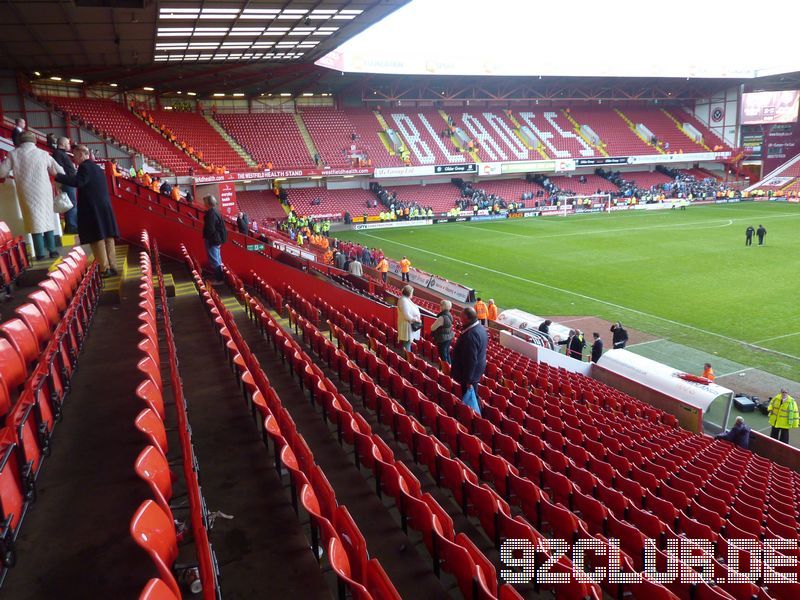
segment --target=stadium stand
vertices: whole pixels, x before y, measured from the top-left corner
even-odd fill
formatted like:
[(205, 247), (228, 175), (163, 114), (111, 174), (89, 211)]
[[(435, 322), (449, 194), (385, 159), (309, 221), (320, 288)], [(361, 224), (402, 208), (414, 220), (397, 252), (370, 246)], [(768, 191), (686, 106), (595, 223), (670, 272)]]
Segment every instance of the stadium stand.
[(251, 222), (258, 221), (260, 228), (264, 221), (272, 222), (276, 220), (281, 220), (286, 218), (286, 213), (278, 197), (274, 194), (272, 190), (260, 190), (258, 191), (241, 191), (237, 192), (237, 201), (241, 210), (243, 210), (250, 218)]
[[(375, 196), (368, 190), (358, 188), (330, 189), (319, 187), (310, 188), (295, 188), (287, 189), (289, 203), (298, 215), (337, 215), (337, 218), (341, 217), (345, 212), (349, 212), (354, 218), (366, 214), (373, 215), (378, 214), (381, 208), (369, 208), (367, 204), (375, 200)], [(313, 204), (318, 198), (320, 202), (318, 205)]]
[(575, 194), (595, 194), (599, 189), (601, 193), (612, 193), (617, 191), (616, 187), (608, 181), (596, 175), (584, 175), (585, 182), (581, 182), (580, 178), (576, 176), (569, 177), (565, 176), (560, 176), (550, 177), (551, 182), (566, 193)]
[(345, 116), (352, 125), (357, 137), (356, 144), (366, 151), (368, 158), (372, 160), (374, 167), (385, 167), (400, 166), (404, 163), (399, 155), (391, 155), (381, 139), (379, 134), (383, 131), (378, 120), (376, 113), (370, 110), (364, 109), (347, 108), (342, 111)]
[(214, 117), (237, 142), (242, 145), (254, 160), (263, 166), (271, 165), (275, 168), (314, 168), (315, 165), (292, 113), (255, 113), (249, 114), (229, 113), (218, 113)]
[(577, 106), (569, 108), (571, 116), (581, 125), (587, 125), (602, 141), (604, 150), (611, 156), (628, 156), (654, 153), (655, 150), (634, 133), (618, 114), (608, 107), (590, 107)]
[[(708, 152), (709, 148), (695, 142), (679, 128), (679, 124), (674, 121), (674, 117), (660, 110), (650, 108), (626, 107), (623, 110), (624, 114), (636, 124), (641, 123), (647, 127), (656, 137), (666, 151), (673, 153), (681, 151), (686, 152)], [(668, 149), (666, 143), (670, 144)]]
[(721, 139), (696, 117), (690, 111), (678, 108), (670, 108), (663, 111), (680, 123), (689, 123), (694, 127), (702, 134), (705, 145), (713, 149), (716, 145), (722, 150), (729, 150), (730, 146)]
[(174, 132), (178, 139), (194, 149), (200, 149), (203, 153), (203, 162), (225, 167), (231, 172), (245, 172), (251, 169), (246, 161), (230, 146), (208, 122), (204, 116), (196, 113), (173, 110), (160, 110), (152, 112), (157, 126), (163, 124)]
[(411, 163), (415, 165), (426, 165), (460, 163), (467, 162), (466, 158), (453, 144), (450, 138), (441, 136), (447, 126), (447, 122), (438, 111), (430, 109), (420, 109), (413, 112), (388, 109), (382, 115), (391, 128), (398, 132), (409, 150), (411, 157)]
[[(369, 472), (376, 494), (392, 500), (400, 514), (394, 528), (419, 532), (430, 557), (431, 571), (452, 578), (466, 597), (515, 597), (509, 588), (497, 586), (494, 564), (498, 546), (507, 538), (595, 539), (604, 544), (607, 536), (621, 539), (623, 568), (642, 571), (645, 536), (656, 539), (658, 557), (666, 562), (666, 542), (681, 536), (716, 539), (715, 560), (723, 559), (731, 539), (759, 537), (768, 531), (797, 539), (797, 477), (792, 471), (729, 445), (680, 430), (675, 418), (584, 376), (534, 362), (491, 341), (486, 374), (480, 385), (481, 415), (472, 412), (460, 402), (458, 385), (436, 366), (435, 345), (424, 337), (409, 356), (399, 353), (392, 324), (354, 304), (351, 298), (331, 295), (326, 301), (299, 293), (281, 271), (262, 269), (270, 283), (254, 273), (248, 275), (249, 290), (234, 272), (236, 237), (225, 279), (250, 320), (268, 340), (276, 368), (283, 363), (329, 423), (340, 444), (350, 447), (358, 470)], [(248, 403), (279, 472), (289, 471), (297, 504), (312, 518), (312, 545), (320, 548), (342, 586), (358, 594), (364, 589), (373, 597), (396, 597), (400, 584), (359, 544), (350, 544), (366, 524), (357, 517), (348, 522), (335, 484), (315, 464), (316, 450), (309, 455), (291, 416), (246, 344), (242, 321), (233, 316), (231, 305), (204, 282), (198, 264), (187, 249), (183, 252), (202, 302), (223, 341)], [(162, 306), (166, 303), (155, 241), (146, 236), (141, 242), (152, 247), (153, 259), (142, 258), (140, 331), (143, 351), (141, 397), (152, 413), (159, 413), (157, 378), (148, 365), (155, 361), (152, 321), (163, 321), (167, 348), (169, 310), (156, 311), (151, 269), (155, 272)], [(602, 591), (613, 596), (629, 592), (635, 598), (652, 598), (655, 589), (666, 595), (666, 589), (646, 581), (629, 584), (602, 583)], [(572, 580), (552, 588), (556, 598), (600, 598), (600, 587)], [(726, 583), (715, 586), (718, 598), (748, 598), (765, 592), (758, 588)], [(120, 189), (119, 202), (153, 204), (146, 214), (173, 202), (146, 192), (137, 196)], [(200, 223), (177, 209), (157, 213), (178, 227), (178, 239)], [(135, 523), (151, 517), (168, 532), (171, 526), (158, 502), (144, 503)], [(704, 583), (665, 586), (679, 597), (703, 597)], [(770, 585), (763, 598), (790, 598), (796, 587)], [(172, 535), (167, 536), (166, 564), (174, 559)], [(168, 568), (159, 578), (174, 592)], [(558, 563), (564, 572), (572, 568), (569, 555)], [(162, 585), (142, 580), (147, 590)], [(715, 570), (725, 571), (724, 562), (715, 562)], [(437, 495), (421, 493), (426, 484)], [(258, 300), (254, 293), (268, 300), (269, 308)], [(142, 460), (158, 456), (150, 449)]]
[(477, 146), (477, 153), (482, 161), (495, 161), (541, 159), (540, 155), (535, 151), (527, 148), (515, 133), (515, 124), (509, 121), (505, 111), (494, 110), (474, 111), (459, 110), (451, 110), (448, 114), (453, 120), (454, 126), (460, 128)]
[(147, 156), (175, 174), (184, 175), (188, 173), (190, 168), (199, 169), (200, 165), (185, 154), (134, 115), (121, 104), (115, 101), (102, 99), (55, 97), (45, 99), (59, 110), (76, 118), (102, 134), (112, 138), (117, 142)]
[(527, 126), (539, 138), (543, 145), (542, 151), (550, 158), (572, 158), (591, 157), (600, 154), (575, 133), (572, 125), (558, 109), (550, 108), (541, 110), (534, 108), (530, 110), (514, 110), (514, 116), (521, 126)]
[[(95, 263), (89, 264), (82, 250), (78, 248), (70, 251), (27, 297), (26, 302), (17, 307), (13, 316), (0, 325), (0, 414), (4, 425), (0, 435), (3, 461), (0, 465), (0, 500), (2, 527), (0, 534), (2, 548), (0, 581), (4, 580), (18, 558), (14, 543), (28, 511), (37, 497), (36, 481), (45, 460), (51, 453), (51, 439), (56, 424), (60, 422), (81, 351), (97, 308), (101, 289), (99, 271)], [(6, 248), (3, 260), (15, 249)]]
[(301, 117), (307, 128), (324, 163), (331, 167), (352, 167), (351, 146), (360, 147), (360, 141), (353, 140), (352, 136), (356, 131), (354, 126), (343, 112), (334, 109), (324, 108), (306, 108), (300, 113)]

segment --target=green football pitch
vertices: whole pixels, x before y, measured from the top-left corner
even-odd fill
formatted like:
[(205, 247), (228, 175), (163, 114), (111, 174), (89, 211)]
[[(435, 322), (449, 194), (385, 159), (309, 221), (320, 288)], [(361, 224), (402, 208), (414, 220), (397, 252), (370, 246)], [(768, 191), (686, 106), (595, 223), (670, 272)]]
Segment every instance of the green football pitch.
[[(517, 308), (540, 315), (594, 316), (612, 321), (621, 320), (625, 326), (800, 382), (800, 206), (768, 203), (743, 203), (728, 205), (691, 206), (686, 210), (638, 211), (425, 226), (337, 233), (338, 237), (380, 248), (394, 259), (406, 254), (415, 266), (475, 288), (478, 296), (494, 298), (500, 308)], [(765, 246), (745, 246), (745, 227), (762, 223), (768, 231)]]

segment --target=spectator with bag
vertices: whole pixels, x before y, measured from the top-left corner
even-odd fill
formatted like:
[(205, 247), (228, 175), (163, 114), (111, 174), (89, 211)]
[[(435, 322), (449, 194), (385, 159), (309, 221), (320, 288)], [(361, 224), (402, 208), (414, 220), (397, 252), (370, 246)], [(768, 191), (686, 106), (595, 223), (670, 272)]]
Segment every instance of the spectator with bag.
[(419, 307), (412, 300), (414, 290), (412, 286), (406, 285), (402, 290), (402, 294), (399, 299), (397, 305), (397, 321), (398, 339), (407, 352), (411, 352), (412, 342), (420, 339), (420, 331), (422, 327), (422, 321)]
[(473, 307), (466, 307), (464, 311), (464, 328), (452, 350), (452, 366), (451, 377), (460, 384), (463, 395), (462, 400), (480, 414), (480, 406), (477, 399), (478, 395), (478, 385), (486, 367), (486, 355), (488, 343), (488, 332), (480, 323)]
[(74, 149), (74, 159), (78, 167), (76, 175), (72, 177), (62, 174), (56, 176), (56, 182), (75, 187), (78, 191), (78, 209), (77, 222), (80, 244), (90, 244), (95, 260), (99, 263), (103, 277), (117, 276), (116, 262), (115, 238), (119, 236), (117, 222), (111, 203), (104, 169), (91, 159), (89, 149), (83, 145), (77, 145)]
[(32, 132), (25, 131), (20, 134), (18, 147), (11, 151), (0, 166), (0, 178), (6, 177), (13, 171), (25, 232), (32, 234), (35, 256), (38, 261), (47, 258), (45, 252), (49, 251), (49, 258), (57, 258), (59, 255), (55, 248), (54, 228), (55, 224), (54, 197), (50, 176), (63, 175), (64, 171), (50, 154), (36, 147), (36, 138)]
[[(70, 141), (67, 137), (61, 137), (57, 139), (56, 146), (52, 153), (55, 160), (64, 171), (67, 176), (75, 176), (77, 172), (72, 159), (69, 154), (71, 148)], [(76, 234), (78, 229), (78, 217), (76, 188), (68, 185), (62, 185), (61, 189), (69, 198), (73, 207), (64, 213), (65, 225), (64, 233), (69, 234)]]

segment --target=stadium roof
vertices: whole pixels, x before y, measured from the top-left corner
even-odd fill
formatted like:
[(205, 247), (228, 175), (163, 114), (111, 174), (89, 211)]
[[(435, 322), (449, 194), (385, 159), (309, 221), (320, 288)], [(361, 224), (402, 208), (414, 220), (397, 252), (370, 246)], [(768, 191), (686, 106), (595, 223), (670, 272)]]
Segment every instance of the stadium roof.
[[(401, 58), (424, 41), (425, 22), (432, 22), (439, 37), (455, 26), (455, 15), (443, 23), (433, 17), (453, 0), (364, 0), (270, 1), (142, 0), (7, 0), (0, 28), (0, 67), (25, 70), (33, 80), (57, 77), (64, 82), (74, 79), (89, 85), (115, 83), (120, 91), (151, 87), (161, 92), (191, 91), (204, 98), (218, 92), (254, 95), (261, 93), (340, 93), (352, 88), (369, 100), (388, 101), (445, 99), (458, 100), (476, 99), (507, 100), (527, 98), (549, 100), (682, 100), (705, 97), (730, 85), (732, 80), (695, 77), (666, 78), (664, 71), (653, 77), (578, 77), (580, 70), (561, 69), (561, 76), (487, 76), (486, 68), (472, 76), (447, 75), (428, 69), (424, 74), (399, 77), (390, 74), (348, 73), (314, 65), (321, 59), (344, 44), (345, 50), (363, 36), (378, 36), (397, 18), (418, 5), (429, 11), (408, 32), (395, 29), (377, 44)], [(499, 48), (502, 38), (486, 34), (479, 23), (488, 27), (491, 21), (483, 18), (497, 7), (484, 3), (482, 12), (468, 11), (470, 0), (458, 4), (474, 25), (466, 30), (455, 28), (455, 35), (464, 42), (453, 46), (460, 50), (472, 46)], [(609, 49), (599, 53), (610, 64), (630, 54), (624, 44), (605, 35), (579, 47)], [(800, 87), (800, 76), (796, 73), (749, 81), (744, 76), (735, 82), (786, 89)], [(541, 41), (541, 18), (530, 22), (531, 49), (525, 57), (532, 65), (541, 56), (553, 54)], [(679, 39), (669, 34), (670, 43), (646, 45), (647, 51), (668, 62), (670, 45)], [(731, 50), (704, 51), (699, 54), (724, 55), (735, 59), (747, 53)], [(504, 18), (504, 26), (513, 27), (513, 19)], [(532, 3), (520, 0), (520, 11)], [(642, 48), (639, 35), (633, 47)], [(572, 37), (564, 45), (576, 45)]]
[[(775, 20), (777, 14), (793, 23), (800, 17), (800, 3), (781, 0), (761, 0), (757, 11), (742, 0), (731, 0), (724, 4), (679, 0), (660, 5), (634, 0), (573, 0), (568, 7), (558, 2), (533, 2), (529, 0), (414, 0), (318, 61), (318, 65), (346, 72), (403, 75), (433, 75), (633, 77), (754, 78), (800, 70), (800, 58), (793, 35), (781, 35)], [(769, 43), (750, 43), (755, 31), (769, 36)]]
[(78, 78), (89, 83), (113, 82), (128, 90), (148, 85), (162, 89), (185, 89), (189, 84), (200, 93), (241, 86), (242, 91), (262, 91), (274, 75), (280, 77), (303, 65), (296, 74), (310, 73), (312, 62), (401, 6), (409, 0), (344, 0), (284, 1), (241, 0), (210, 2), (203, 0), (85, 0), (63, 1), (37, 0), (6, 0), (0, 31), (0, 67), (20, 69), (47, 77)]

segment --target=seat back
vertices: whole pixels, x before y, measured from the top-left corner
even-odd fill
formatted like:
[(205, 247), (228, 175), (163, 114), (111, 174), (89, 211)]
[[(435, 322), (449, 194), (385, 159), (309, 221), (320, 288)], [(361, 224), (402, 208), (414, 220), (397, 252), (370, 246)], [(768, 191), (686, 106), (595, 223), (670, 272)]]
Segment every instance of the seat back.
[(163, 421), (160, 418), (152, 409), (146, 408), (139, 413), (135, 420), (136, 427), (147, 437), (149, 442), (157, 448), (166, 456), (168, 449), (168, 444), (166, 432)]
[(39, 283), (39, 287), (43, 289), (52, 300), (54, 301), (59, 312), (63, 313), (67, 306), (67, 299), (59, 284), (52, 279), (48, 278)]
[(43, 290), (38, 290), (29, 294), (28, 299), (38, 307), (41, 312), (46, 318), (52, 329), (60, 322), (60, 316), (58, 308), (53, 299)]
[(29, 302), (20, 306), (15, 310), (15, 314), (23, 321), (35, 337), (41, 350), (50, 338), (51, 328), (48, 319), (34, 303)]
[(181, 600), (180, 596), (175, 595), (172, 589), (163, 580), (156, 578), (152, 578), (143, 589), (139, 597), (139, 600)]
[(181, 597), (181, 593), (171, 569), (178, 555), (177, 537), (173, 521), (170, 516), (161, 509), (157, 503), (151, 500), (145, 500), (133, 516), (130, 525), (130, 533), (135, 542), (147, 552), (158, 569), (160, 577), (164, 580), (177, 597)]
[(146, 403), (148, 407), (158, 414), (162, 421), (165, 417), (165, 409), (163, 397), (160, 389), (152, 379), (146, 378), (136, 389), (136, 396)]
[(12, 318), (0, 325), (0, 335), (7, 339), (20, 356), (27, 367), (38, 358), (39, 352), (39, 343), (35, 336), (22, 319), (18, 318)]
[(11, 397), (15, 397), (18, 388), (23, 385), (26, 379), (27, 371), (25, 363), (19, 353), (5, 337), (0, 337), (0, 376), (6, 385), (9, 393)]
[(172, 478), (167, 460), (160, 450), (149, 444), (139, 455), (135, 463), (135, 471), (138, 476), (149, 485), (154, 497), (165, 513), (171, 515), (171, 509), (168, 505), (173, 493)]

